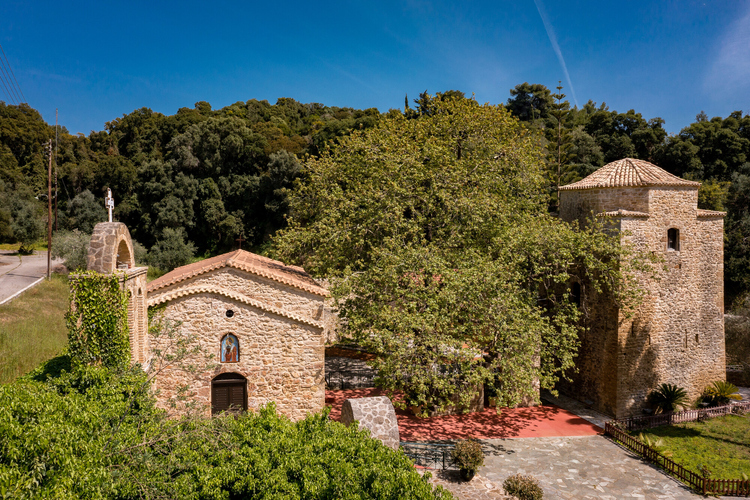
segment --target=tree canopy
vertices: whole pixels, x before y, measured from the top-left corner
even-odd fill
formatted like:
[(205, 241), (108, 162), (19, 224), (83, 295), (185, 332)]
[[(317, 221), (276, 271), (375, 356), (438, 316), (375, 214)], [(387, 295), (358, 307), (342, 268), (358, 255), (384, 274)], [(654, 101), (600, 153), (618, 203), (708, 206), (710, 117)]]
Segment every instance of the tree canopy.
[(578, 320), (582, 313), (571, 301), (569, 285), (574, 279), (627, 302), (633, 298), (617, 262), (623, 251), (617, 241), (595, 228), (579, 229), (548, 215), (544, 158), (538, 135), (518, 122), (503, 107), (484, 105), (458, 97), (429, 101), (430, 113), (411, 120), (399, 113), (386, 116), (372, 129), (353, 133), (319, 157), (305, 163), (306, 175), (290, 196), (290, 224), (275, 240), (277, 256), (303, 265), (309, 271), (332, 280), (332, 291), (341, 309), (345, 333), (376, 354), (381, 386), (404, 394), (401, 405), (420, 406), (425, 413), (446, 408), (454, 394), (461, 394), (460, 408), (465, 406), (478, 385), (486, 382), (502, 404), (513, 405), (532, 397), (535, 377), (548, 389), (571, 366), (578, 344)]

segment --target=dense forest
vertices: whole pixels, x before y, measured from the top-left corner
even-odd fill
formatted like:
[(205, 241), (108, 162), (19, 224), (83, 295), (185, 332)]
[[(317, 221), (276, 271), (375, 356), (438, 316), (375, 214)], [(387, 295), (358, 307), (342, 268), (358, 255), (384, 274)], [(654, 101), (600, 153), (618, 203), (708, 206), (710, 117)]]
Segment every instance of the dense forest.
[[(59, 127), (55, 163), (59, 185), (57, 226), (62, 230), (76, 229), (85, 235), (105, 216), (103, 198), (108, 186), (116, 199), (115, 218), (127, 224), (135, 240), (150, 250), (152, 261), (166, 268), (179, 262), (164, 255), (210, 255), (236, 248), (239, 237), (245, 246), (260, 250), (285, 223), (287, 191), (297, 179), (305, 181), (305, 157), (316, 156), (337, 138), (375, 125), (382, 115), (377, 109), (361, 110), (331, 107), (316, 103), (303, 104), (289, 98), (281, 98), (274, 104), (253, 99), (215, 110), (203, 100), (168, 117), (144, 107), (105, 124), (103, 131), (74, 135)], [(709, 118), (702, 112), (676, 135), (667, 134), (662, 118), (647, 119), (634, 110), (621, 113), (590, 101), (580, 108), (571, 108), (559, 86), (556, 93), (542, 85), (523, 83), (510, 90), (510, 97), (504, 105), (526, 126), (538, 131), (538, 138), (548, 157), (550, 211), (556, 211), (555, 187), (581, 179), (606, 163), (626, 156), (648, 160), (679, 176), (703, 182), (699, 195), (699, 207), (726, 211), (725, 273), (728, 302), (750, 290), (750, 115), (737, 111), (726, 117)], [(26, 105), (14, 106), (0, 102), (0, 241), (29, 244), (43, 235), (46, 221), (47, 161), (43, 145), (57, 134), (54, 126), (47, 125), (37, 111)], [(430, 114), (435, 99), (465, 98), (458, 90), (429, 96), (426, 91), (411, 103), (407, 97), (404, 110), (389, 110), (415, 120)]]

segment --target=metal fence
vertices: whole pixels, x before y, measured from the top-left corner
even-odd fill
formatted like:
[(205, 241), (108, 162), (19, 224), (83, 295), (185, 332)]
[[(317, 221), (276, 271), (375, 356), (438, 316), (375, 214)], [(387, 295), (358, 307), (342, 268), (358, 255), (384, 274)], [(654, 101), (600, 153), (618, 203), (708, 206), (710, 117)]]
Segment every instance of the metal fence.
[(714, 494), (732, 496), (750, 496), (750, 480), (744, 480), (710, 479), (683, 467), (627, 433), (650, 428), (677, 423), (700, 421), (724, 415), (750, 412), (750, 402), (744, 402), (718, 407), (652, 416), (616, 420), (605, 423), (605, 434), (612, 438), (644, 458), (660, 467), (668, 473), (682, 480), (696, 490), (704, 494)]
[(368, 369), (350, 369), (348, 370), (340, 370), (326, 371), (325, 376), (325, 380), (326, 388), (330, 390), (338, 390), (375, 387), (376, 371)]
[(430, 469), (440, 469), (444, 470), (453, 469), (457, 469), (451, 456), (451, 452), (456, 446), (452, 444), (415, 442), (401, 442), (400, 445), (405, 455), (414, 461), (415, 465)]

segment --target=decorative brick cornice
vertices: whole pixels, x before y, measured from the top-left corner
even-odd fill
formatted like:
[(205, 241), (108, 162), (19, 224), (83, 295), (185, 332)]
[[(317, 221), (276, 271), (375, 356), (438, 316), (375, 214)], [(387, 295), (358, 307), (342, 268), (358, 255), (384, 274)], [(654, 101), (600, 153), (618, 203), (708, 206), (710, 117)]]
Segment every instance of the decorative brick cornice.
[(312, 326), (317, 328), (324, 329), (322, 324), (312, 319), (295, 314), (280, 308), (275, 307), (242, 294), (218, 286), (210, 285), (198, 285), (173, 289), (160, 294), (158, 293), (152, 295), (149, 292), (148, 299), (148, 306), (150, 307), (162, 304), (178, 298), (184, 297), (197, 294), (216, 294), (249, 305), (258, 309), (290, 319), (294, 321)]
[(633, 211), (620, 209), (621, 210), (603, 212), (597, 214), (597, 217), (604, 217), (627, 218), (648, 218), (650, 215), (644, 212)]
[(697, 213), (697, 217), (702, 218), (706, 218), (713, 217), (722, 218), (726, 216), (726, 212), (710, 210), (700, 209), (698, 209)]
[(231, 267), (317, 295), (325, 297), (329, 295), (328, 291), (317, 283), (300, 267), (286, 265), (278, 261), (242, 250), (232, 252), (180, 267), (149, 283), (148, 291), (151, 293), (197, 276), (226, 267)]

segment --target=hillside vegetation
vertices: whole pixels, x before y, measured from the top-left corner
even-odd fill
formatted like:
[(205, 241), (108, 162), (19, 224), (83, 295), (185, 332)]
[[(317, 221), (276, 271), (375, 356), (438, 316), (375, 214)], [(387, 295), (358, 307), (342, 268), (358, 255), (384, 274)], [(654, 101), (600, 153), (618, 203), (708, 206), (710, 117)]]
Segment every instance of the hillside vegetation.
[[(115, 217), (128, 225), (134, 238), (154, 253), (155, 262), (186, 263), (193, 254), (215, 254), (236, 248), (238, 237), (244, 238), (243, 247), (263, 251), (272, 234), (286, 225), (289, 189), (297, 182), (307, 183), (306, 157), (317, 157), (331, 144), (357, 130), (372, 128), (382, 117), (377, 109), (359, 110), (279, 98), (275, 104), (253, 99), (215, 110), (204, 100), (167, 116), (144, 107), (106, 123), (103, 130), (72, 136), (62, 127), (58, 152), (60, 227), (89, 233), (94, 223), (104, 218), (103, 199), (106, 186), (112, 189), (116, 200)], [(695, 123), (687, 124), (677, 135), (667, 135), (662, 118), (646, 118), (635, 110), (619, 112), (591, 101), (572, 109), (559, 88), (556, 94), (543, 85), (524, 83), (513, 88), (505, 107), (528, 127), (540, 131), (540, 145), (547, 150), (547, 193), (550, 211), (556, 211), (556, 186), (578, 180), (609, 161), (631, 156), (650, 161), (675, 174), (702, 182), (699, 207), (727, 211), (725, 266), (727, 304), (750, 289), (750, 115), (737, 111), (726, 117), (709, 117), (698, 109)], [(0, 103), (0, 243), (20, 241), (30, 245), (43, 234), (43, 205), (46, 198), (46, 164), (42, 145), (56, 134), (35, 110), (26, 105), (14, 106)], [(422, 94), (403, 110), (388, 111), (416, 120), (429, 115), (434, 100), (464, 96), (457, 90), (435, 95)]]

